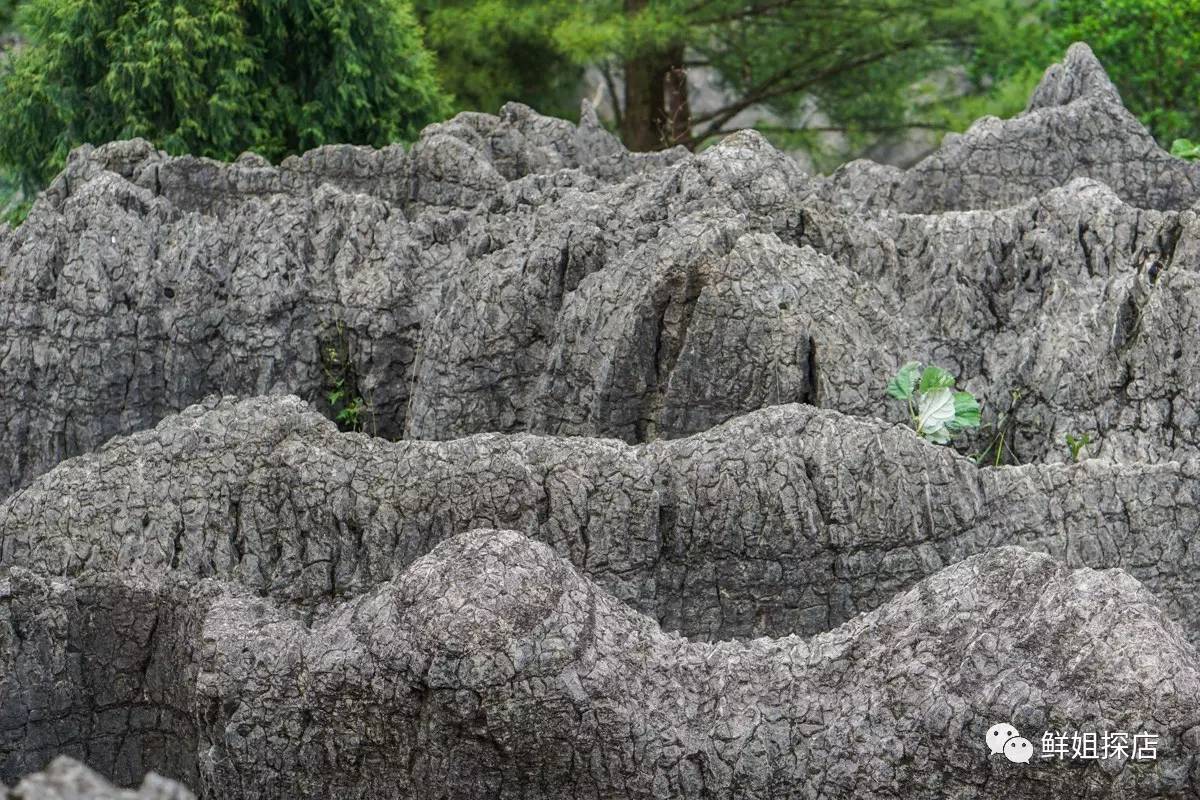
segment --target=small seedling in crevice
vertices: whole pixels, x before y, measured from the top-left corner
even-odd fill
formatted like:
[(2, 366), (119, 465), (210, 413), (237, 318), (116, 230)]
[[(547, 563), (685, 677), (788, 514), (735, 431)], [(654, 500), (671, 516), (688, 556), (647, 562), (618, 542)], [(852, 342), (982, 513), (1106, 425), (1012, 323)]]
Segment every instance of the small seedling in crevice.
[(1071, 434), (1067, 434), (1065, 438), (1073, 462), (1079, 462), (1081, 453), (1089, 445), (1093, 442), (1092, 434), (1086, 432), (1079, 435)]
[(357, 370), (351, 358), (343, 324), (339, 321), (336, 325), (336, 341), (322, 346), (321, 357), (326, 386), (326, 398), (335, 420), (343, 431), (361, 432), (366, 429), (366, 419), (370, 420), (373, 436), (375, 425), (374, 412), (369, 402), (364, 399), (360, 391)]
[(947, 444), (955, 434), (969, 428), (977, 428), (980, 423), (980, 409), (977, 399), (968, 391), (954, 391), (955, 376), (934, 365), (925, 366), (919, 362), (907, 362), (887, 384), (887, 393), (892, 397), (907, 403), (912, 424), (918, 436), (936, 444)]
[(1012, 415), (1022, 396), (1022, 390), (1013, 388), (1010, 392), (1010, 401), (1007, 410), (1000, 412), (994, 423), (986, 423), (982, 426), (981, 431), (989, 431), (988, 445), (980, 452), (972, 455), (977, 465), (982, 466), (988, 454), (994, 452), (992, 466), (1000, 466), (1007, 452), (1012, 463), (1020, 464), (1010, 444), (1006, 449), (1008, 441)]

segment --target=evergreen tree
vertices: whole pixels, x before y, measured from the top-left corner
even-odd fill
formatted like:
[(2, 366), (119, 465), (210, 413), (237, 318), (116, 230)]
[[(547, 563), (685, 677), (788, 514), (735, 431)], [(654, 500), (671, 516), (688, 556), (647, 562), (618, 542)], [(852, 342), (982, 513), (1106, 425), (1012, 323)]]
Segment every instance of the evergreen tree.
[(405, 0), (27, 0), (18, 17), (28, 44), (9, 60), (0, 82), (0, 157), (29, 191), (43, 185), (63, 164), (68, 151), (77, 144), (143, 136), (172, 153), (194, 153), (228, 160), (249, 149), (274, 160), (330, 141), (380, 145), (414, 138), (423, 125), (443, 117), (449, 105), (436, 80), (432, 56), (424, 49), (421, 30)]

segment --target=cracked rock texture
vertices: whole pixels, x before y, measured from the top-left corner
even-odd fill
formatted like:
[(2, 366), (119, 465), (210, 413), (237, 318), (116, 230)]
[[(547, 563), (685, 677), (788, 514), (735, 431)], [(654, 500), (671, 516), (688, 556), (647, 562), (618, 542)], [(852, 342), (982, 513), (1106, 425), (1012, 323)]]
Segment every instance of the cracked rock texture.
[[(8, 628), (30, 624), (32, 614), (58, 618), (66, 635), (3, 648), (39, 668), (16, 672), (36, 696), (67, 684), (72, 670), (86, 669), (91, 691), (59, 699), (65, 713), (102, 721), (115, 704), (126, 709), (121, 737), (91, 736), (89, 758), (122, 777), (127, 766), (171, 772), (191, 781), (205, 797), (534, 797), (1164, 797), (1194, 791), (1200, 684), (1196, 652), (1143, 586), (1121, 571), (1071, 570), (1047, 556), (1008, 546), (970, 557), (827, 634), (711, 644), (680, 639), (602, 590), (547, 547), (512, 531), (476, 530), (447, 539), (395, 577), (356, 597), (314, 612), (213, 579), (149, 582), (115, 571), (65, 583), (14, 570), (9, 596), (37, 603), (8, 602)], [(1031, 731), (1085, 720), (1115, 729), (1152, 729), (1162, 736), (1158, 760), (1134, 763), (1117, 759), (1078, 768), (1027, 768), (986, 757), (984, 733), (996, 717)], [(109, 620), (154, 619), (148, 636), (113, 639), (91, 609), (100, 606)], [(26, 736), (60, 740), (74, 728), (64, 716), (45, 716), (26, 725)], [(126, 658), (142, 660), (144, 670), (131, 674), (118, 666)], [(183, 749), (194, 759), (187, 766), (173, 759)]]
[(703, 639), (819, 633), (873, 608), (935, 571), (999, 544), (1047, 552), (1070, 566), (1121, 567), (1150, 587), (1195, 641), (1200, 642), (1200, 555), (1190, 541), (1200, 522), (1200, 462), (1130, 465), (1099, 461), (982, 470), (949, 449), (921, 442), (907, 429), (796, 404), (763, 409), (692, 437), (633, 446), (613, 440), (484, 434), (448, 442), (387, 441), (344, 433), (296, 398), (212, 399), (145, 431), (64, 463), (0, 506), (0, 562), (65, 578), (115, 572), (152, 582), (179, 575), (217, 578), (300, 607), (316, 608), (390, 581), (444, 538), (478, 527), (514, 529), (548, 545), (608, 592), (669, 629)]
[[(19, 230), (0, 229), (0, 784), (0, 800), (201, 797), (205, 800), (620, 798), (1190, 798), (1200, 796), (1200, 425), (1200, 168), (1164, 154), (1128, 112), (1089, 49), (1077, 44), (1048, 72), (1021, 116), (983, 120), (907, 172), (856, 162), (826, 178), (807, 176), (754, 132), (734, 135), (702, 153), (628, 154), (586, 107), (577, 126), (513, 105), (431, 126), (411, 148), (325, 147), (274, 166), (249, 153), (230, 164), (162, 154), (141, 140), (80, 148)], [(917, 439), (883, 385), (909, 359), (938, 362), (984, 400), (986, 422), (1004, 420), (1010, 466), (981, 469), (966, 454), (986, 447), (983, 435), (952, 450)], [(1158, 759), (1019, 764), (988, 754), (983, 733), (1002, 720), (1036, 740), (1044, 730), (1147, 731), (1159, 736)], [(368, 401), (364, 433), (339, 433), (326, 394), (337, 380)], [(1094, 434), (1085, 462), (1066, 465), (1065, 434)]]
[(887, 376), (906, 359), (932, 360), (951, 369), (984, 400), (987, 420), (1008, 411), (1010, 449), (1022, 463), (1063, 460), (1065, 433), (1093, 432), (1096, 454), (1128, 463), (1166, 462), (1196, 453), (1200, 355), (1196, 342), (1200, 221), (1195, 207), (1200, 168), (1164, 154), (1126, 110), (1090, 51), (1080, 44), (1047, 73), (1025, 113), (1012, 120), (985, 120), (906, 173), (856, 164), (826, 179), (809, 177), (755, 133), (743, 132), (700, 154), (630, 155), (585, 112), (578, 127), (509, 105), (496, 117), (471, 113), (429, 128), (413, 148), (326, 147), (272, 166), (249, 154), (232, 164), (165, 156), (139, 140), (79, 149), (21, 229), (0, 232), (0, 378), (7, 394), (0, 415), (0, 493), (24, 485), (62, 459), (92, 449), (114, 435), (142, 429), (210, 394), (293, 393), (324, 407), (332, 347), (347, 365), (333, 369), (370, 402), (369, 429), (387, 438), (444, 439), (486, 431), (602, 436), (634, 443), (687, 436), (756, 408), (797, 401), (861, 416), (901, 413), (882, 394)]
[[(63, 751), (128, 784), (150, 769), (183, 781), (207, 797), (974, 797), (1187, 797), (1200, 779), (1197, 567), (1189, 533), (1197, 528), (1197, 463), (1051, 465), (986, 470), (901, 428), (800, 405), (766, 408), (692, 437), (639, 445), (597, 439), (485, 434), (450, 442), (394, 442), (341, 432), (297, 398), (213, 399), (148, 430), (64, 463), (8, 499), (0, 514), (0, 778), (10, 780)], [(1162, 736), (1158, 762), (1025, 770), (988, 758), (982, 734), (999, 718), (1026, 729), (1150, 730)]]

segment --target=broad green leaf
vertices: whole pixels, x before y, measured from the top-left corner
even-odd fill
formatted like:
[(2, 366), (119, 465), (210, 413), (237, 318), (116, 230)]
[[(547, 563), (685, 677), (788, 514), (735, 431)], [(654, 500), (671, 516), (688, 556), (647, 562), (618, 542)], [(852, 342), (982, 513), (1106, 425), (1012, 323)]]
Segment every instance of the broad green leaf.
[(918, 418), (917, 423), (918, 431), (927, 437), (945, 427), (947, 423), (954, 419), (955, 413), (955, 401), (953, 392), (947, 388), (937, 388), (921, 395), (918, 402)]
[(921, 376), (919, 386), (919, 391), (923, 393), (942, 388), (953, 389), (956, 377), (945, 370), (935, 366), (931, 365), (926, 367)]
[(891, 397), (901, 400), (907, 400), (911, 399), (917, 380), (917, 377), (922, 365), (918, 362), (908, 362), (901, 367), (887, 385), (887, 392)]
[(948, 444), (950, 441), (950, 431), (946, 428), (942, 428), (927, 434), (923, 433), (923, 438), (935, 444)]
[(969, 392), (962, 391), (954, 393), (954, 415), (953, 422), (958, 426), (964, 428), (977, 428), (980, 424), (980, 407), (975, 397)]

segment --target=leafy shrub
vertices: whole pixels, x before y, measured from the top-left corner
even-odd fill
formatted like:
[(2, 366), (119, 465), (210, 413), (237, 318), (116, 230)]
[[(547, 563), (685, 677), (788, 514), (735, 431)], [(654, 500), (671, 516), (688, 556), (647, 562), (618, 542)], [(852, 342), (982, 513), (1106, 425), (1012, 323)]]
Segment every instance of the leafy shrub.
[(892, 397), (906, 402), (913, 426), (917, 435), (933, 443), (947, 444), (956, 433), (968, 428), (977, 428), (980, 423), (980, 408), (976, 398), (968, 391), (954, 391), (956, 377), (935, 365), (925, 366), (918, 362), (907, 362), (887, 384), (887, 392)]
[(369, 431), (376, 436), (375, 413), (369, 400), (364, 399), (360, 386), (358, 372), (353, 360), (344, 324), (340, 321), (335, 324), (335, 338), (321, 346), (322, 367), (325, 377), (326, 401), (333, 419), (342, 431), (361, 432), (368, 430), (367, 421), (371, 421)]
[(1174, 139), (1171, 149), (1171, 154), (1179, 158), (1190, 160), (1200, 160), (1200, 143), (1194, 142), (1185, 138)]
[(0, 86), (0, 161), (12, 168), (28, 190), (37, 189), (59, 170), (72, 146), (140, 136), (175, 154), (186, 152), (229, 160), (248, 148), (274, 160), (330, 141), (380, 145), (414, 137), (423, 125), (440, 118), (448, 107), (409, 5), (401, 0), (31, 0), (20, 8), (20, 24), (28, 43), (6, 64)]

